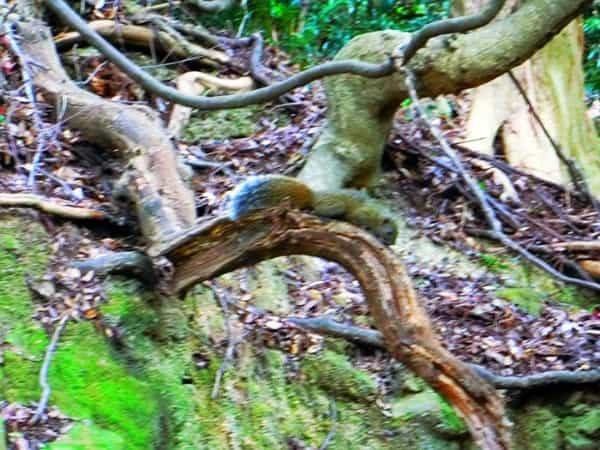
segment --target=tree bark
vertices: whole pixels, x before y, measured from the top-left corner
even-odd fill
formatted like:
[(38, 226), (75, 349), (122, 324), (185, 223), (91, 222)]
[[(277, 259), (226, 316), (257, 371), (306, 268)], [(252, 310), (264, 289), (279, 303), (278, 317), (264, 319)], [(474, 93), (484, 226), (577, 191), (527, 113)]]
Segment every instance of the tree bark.
[[(577, 161), (582, 168), (592, 192), (600, 196), (600, 140), (585, 110), (583, 84), (583, 70), (582, 66), (583, 46), (582, 24), (580, 19), (576, 19), (542, 49), (513, 72), (525, 90), (537, 113), (556, 142), (560, 144), (566, 156)], [(482, 153), (492, 154), (494, 142), (499, 137), (503, 153), (510, 164), (542, 178), (561, 184), (569, 183), (569, 174), (559, 159), (510, 77), (504, 75), (472, 90), (472, 106), (466, 126), (465, 139), (469, 148)], [(468, 2), (456, 2), (455, 14), (461, 15), (477, 11), (481, 6), (482, 1), (472, 0)], [(517, 2), (513, 1), (508, 4), (514, 7)]]
[(465, 364), (454, 357), (441, 346), (425, 313), (419, 303), (405, 269), (393, 252), (365, 231), (346, 223), (320, 220), (312, 216), (279, 208), (254, 213), (235, 221), (224, 218), (216, 219), (200, 227), (185, 233), (165, 245), (157, 245), (149, 251), (152, 256), (165, 256), (173, 265), (174, 272), (171, 282), (171, 290), (176, 293), (186, 290), (196, 283), (273, 257), (298, 254), (316, 256), (338, 262), (352, 273), (360, 283), (376, 326), (382, 333), (386, 347), (392, 355), (429, 383), (453, 405), (465, 420), (476, 442), (484, 449), (508, 449), (510, 440), (509, 431), (501, 399), (494, 389)]
[(123, 177), (120, 183), (135, 207), (143, 235), (151, 242), (161, 241), (168, 235), (192, 226), (196, 218), (195, 204), (192, 192), (184, 182), (173, 145), (156, 113), (147, 107), (120, 104), (103, 99), (80, 88), (68, 77), (57, 55), (49, 29), (41, 21), (19, 22), (19, 31), (23, 37), (22, 48), (31, 60), (36, 62), (33, 82), (49, 99), (64, 106), (65, 122), (80, 133), (82, 138), (97, 145), (122, 161), (124, 169)]

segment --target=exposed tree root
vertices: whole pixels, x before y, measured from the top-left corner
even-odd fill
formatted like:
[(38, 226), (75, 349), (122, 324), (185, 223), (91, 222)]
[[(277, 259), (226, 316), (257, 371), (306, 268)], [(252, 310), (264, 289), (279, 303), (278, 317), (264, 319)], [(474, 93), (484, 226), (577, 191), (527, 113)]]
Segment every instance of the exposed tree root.
[(232, 7), (236, 3), (235, 0), (186, 0), (185, 3), (192, 5), (197, 8), (201, 11), (207, 13), (218, 13), (228, 9)]
[(580, 260), (582, 261), (578, 261), (582, 269), (586, 272), (593, 277), (597, 279), (600, 279), (600, 261), (596, 260)]
[[(577, 371), (549, 371), (531, 375), (521, 376), (505, 376), (497, 375), (482, 366), (470, 364), (471, 368), (487, 381), (499, 389), (519, 389), (523, 390), (558, 384), (591, 384), (600, 382), (600, 370)], [(301, 318), (291, 317), (286, 320), (293, 324), (314, 332), (334, 337), (342, 338), (355, 343), (382, 348), (386, 348), (382, 335), (379, 331), (343, 324), (327, 318)]]
[(108, 218), (105, 213), (95, 209), (72, 206), (63, 205), (51, 200), (35, 194), (17, 193), (0, 193), (0, 207), (25, 207), (34, 208), (40, 211), (50, 214), (70, 219), (79, 220), (100, 220)]
[(151, 256), (165, 256), (172, 264), (174, 270), (170, 288), (174, 293), (184, 291), (196, 283), (245, 266), (278, 256), (301, 254), (323, 257), (339, 263), (351, 272), (360, 283), (376, 326), (383, 334), (386, 347), (392, 354), (429, 383), (453, 405), (465, 420), (476, 442), (483, 448), (489, 450), (507, 449), (509, 445), (509, 427), (504, 415), (502, 400), (488, 383), (443, 348), (432, 330), (429, 320), (419, 304), (404, 267), (391, 251), (366, 232), (348, 224), (339, 222), (325, 222), (309, 215), (281, 209), (265, 210), (232, 221), (226, 218), (219, 218), (173, 239), (169, 244), (153, 246), (149, 251)]

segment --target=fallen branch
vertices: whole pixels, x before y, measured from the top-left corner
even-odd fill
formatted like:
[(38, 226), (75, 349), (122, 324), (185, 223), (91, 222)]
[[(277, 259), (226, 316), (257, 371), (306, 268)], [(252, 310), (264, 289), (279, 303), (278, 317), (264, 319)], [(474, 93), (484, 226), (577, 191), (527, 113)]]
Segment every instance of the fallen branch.
[(600, 251), (600, 241), (594, 240), (596, 241), (575, 241), (557, 242), (548, 244), (546, 245), (556, 251), (579, 251), (583, 252), (592, 251)]
[[(165, 51), (173, 58), (201, 57), (222, 64), (230, 63), (230, 58), (223, 52), (206, 48), (189, 42), (184, 43), (167, 31), (156, 31), (148, 27), (137, 25), (120, 24), (112, 20), (99, 20), (88, 23), (89, 28), (109, 40), (119, 42), (124, 42), (132, 45), (145, 47), (157, 41)], [(60, 34), (55, 39), (55, 44), (60, 48), (69, 47), (83, 40), (82, 34), (76, 31)]]
[(63, 205), (52, 201), (39, 195), (22, 193), (0, 193), (0, 207), (26, 207), (33, 208), (46, 213), (70, 219), (79, 220), (97, 220), (108, 219), (107, 215), (103, 212), (95, 209)]
[[(600, 370), (575, 371), (557, 370), (522, 376), (503, 376), (495, 374), (486, 368), (473, 364), (468, 365), (483, 378), (498, 389), (518, 389), (523, 390), (558, 384), (591, 384), (600, 382)], [(350, 325), (346, 325), (328, 318), (308, 318), (288, 317), (287, 321), (304, 329), (321, 334), (344, 339), (354, 343), (386, 349), (382, 335), (379, 331), (367, 329)]]
[(448, 400), (464, 419), (476, 442), (486, 450), (508, 449), (510, 440), (508, 424), (500, 397), (488, 383), (441, 346), (424, 311), (420, 305), (404, 267), (393, 253), (368, 233), (347, 223), (323, 220), (285, 207), (258, 211), (234, 221), (221, 217), (182, 234), (165, 244), (158, 244), (148, 249), (150, 257), (166, 257), (172, 265), (171, 292), (180, 294), (198, 282), (274, 257), (296, 254), (322, 257), (339, 263), (351, 272), (360, 283), (376, 325), (383, 335), (386, 347), (395, 358), (404, 363)]
[(39, 377), (39, 383), (42, 390), (42, 394), (34, 415), (29, 421), (29, 426), (39, 422), (43, 413), (47, 407), (48, 402), (51, 391), (51, 387), (48, 381), (48, 372), (51, 361), (59, 340), (60, 336), (64, 329), (69, 319), (69, 315), (65, 313), (55, 329), (48, 347), (46, 351)]

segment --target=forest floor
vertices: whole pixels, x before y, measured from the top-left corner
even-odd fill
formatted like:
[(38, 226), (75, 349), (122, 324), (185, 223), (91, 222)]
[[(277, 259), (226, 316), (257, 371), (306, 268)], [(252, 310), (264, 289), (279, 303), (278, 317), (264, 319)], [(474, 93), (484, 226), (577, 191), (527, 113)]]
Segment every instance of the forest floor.
[[(502, 248), (476, 239), (472, 231), (486, 226), (457, 184), (457, 175), (443, 168), (443, 158), (428, 159), (438, 148), (427, 130), (412, 120), (410, 107), (400, 111), (388, 146), (383, 181), (377, 192), (391, 207), (399, 211), (416, 234), (460, 252), (485, 269), (460, 274), (450, 262), (443, 259), (432, 264), (399, 249), (420, 296), (445, 346), (462, 360), (481, 365), (501, 375), (522, 375), (552, 370), (584, 370), (600, 367), (600, 305), (591, 293), (553, 282)], [(137, 229), (126, 205), (118, 209), (112, 201), (112, 181), (119, 170), (71, 131), (50, 119), (51, 108), (39, 94), (34, 105), (22, 94), (19, 71), (5, 48), (1, 48), (2, 68), (11, 94), (0, 107), (4, 123), (0, 148), (0, 193), (34, 192), (56, 201), (109, 211), (120, 218), (119, 223), (103, 224), (88, 222), (77, 227), (43, 213), (36, 216), (53, 238), (51, 264), (45, 276), (30, 282), (30, 289), (44, 301), (38, 303), (35, 319), (48, 326), (66, 309), (76, 307), (81, 318), (97, 322), (101, 328), (110, 328), (100, 320), (104, 296), (101, 283), (94, 275), (67, 268), (73, 258), (92, 256), (107, 250), (138, 248)], [(195, 169), (192, 181), (199, 216), (211, 216), (225, 210), (226, 193), (247, 175), (267, 173), (293, 174), (302, 164), (310, 143), (324, 120), (326, 108), (323, 90), (319, 82), (293, 92), (295, 101), (214, 113), (195, 113), (178, 147), (182, 159)], [(511, 237), (529, 248), (541, 248), (557, 242), (600, 239), (600, 214), (562, 188), (514, 170), (507, 174), (521, 197), (521, 204), (502, 203)], [(318, 281), (306, 280), (292, 257), (290, 268), (283, 273), (293, 305), (288, 315), (298, 317), (332, 317), (347, 324), (369, 325), (369, 314), (358, 285), (346, 271), (332, 263), (320, 262)], [(242, 296), (234, 312), (253, 343), (278, 348), (297, 356), (314, 351), (319, 341), (272, 312), (256, 309), (241, 288), (230, 297)], [(156, 109), (166, 120), (170, 106), (138, 92), (132, 82), (93, 51), (91, 56), (77, 55), (79, 76), (94, 93), (121, 103), (143, 102)], [(586, 254), (561, 252), (543, 256), (556, 268), (572, 272), (569, 265), (578, 259), (600, 256), (598, 251)], [(357, 365), (383, 374), (391, 359), (365, 350)], [(266, 53), (265, 66), (277, 72), (295, 70), (284, 54), (270, 47)], [(501, 202), (502, 187), (490, 179), (485, 169), (469, 166), (489, 194)], [(452, 141), (460, 140), (460, 116), (450, 114), (438, 122)], [(22, 422), (31, 413), (11, 405), (2, 405), (7, 424), (17, 414)], [(48, 143), (37, 166), (33, 162), (41, 132)], [(56, 434), (67, 419), (57, 413), (51, 429)], [(459, 112), (467, 100), (455, 97), (448, 102)], [(34, 116), (41, 115), (43, 129), (36, 128)], [(29, 180), (32, 169), (37, 171), (32, 186)], [(238, 59), (247, 58), (242, 50), (236, 50)], [(221, 76), (232, 76), (225, 69)]]

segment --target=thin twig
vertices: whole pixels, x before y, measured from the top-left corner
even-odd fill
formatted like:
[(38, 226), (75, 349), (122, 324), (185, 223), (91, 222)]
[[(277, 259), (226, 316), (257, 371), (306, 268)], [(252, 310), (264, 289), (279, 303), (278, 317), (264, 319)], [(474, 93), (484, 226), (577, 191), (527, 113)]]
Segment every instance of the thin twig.
[(32, 118), (38, 133), (37, 138), (37, 145), (27, 183), (30, 188), (34, 186), (37, 168), (41, 160), (48, 143), (47, 131), (38, 108), (33, 80), (34, 76), (29, 65), (31, 60), (22, 52), (18, 42), (18, 39), (14, 32), (14, 22), (5, 22), (4, 28), (12, 53), (19, 59), (25, 92), (33, 111)]
[(47, 349), (39, 376), (39, 383), (42, 390), (42, 394), (34, 415), (29, 421), (30, 425), (38, 423), (42, 415), (46, 408), (51, 392), (51, 387), (48, 381), (48, 370), (58, 343), (60, 336), (64, 329), (70, 317), (68, 314), (64, 314), (54, 331), (49, 345)]
[(505, 0), (491, 0), (487, 6), (481, 11), (475, 14), (447, 19), (442, 19), (429, 24), (415, 32), (408, 43), (400, 49), (401, 63), (406, 65), (419, 49), (423, 48), (431, 38), (441, 35), (460, 32), (463, 33), (484, 26), (494, 19), (503, 7)]
[(54, 202), (49, 199), (33, 194), (21, 193), (0, 193), (0, 207), (30, 207), (46, 213), (70, 219), (81, 220), (101, 220), (109, 217), (102, 211), (90, 208), (70, 206), (60, 204)]
[(466, 170), (459, 157), (438, 128), (429, 121), (416, 91), (413, 74), (408, 68), (404, 68), (406, 86), (413, 103), (420, 117), (428, 127), (433, 135), (439, 143), (443, 151), (450, 160), (452, 164), (461, 177), (476, 200), (490, 229), (482, 233), (487, 237), (498, 241), (508, 248), (523, 256), (529, 262), (547, 272), (559, 280), (568, 283), (595, 290), (600, 292), (600, 284), (568, 276), (560, 272), (543, 260), (539, 258), (508, 237), (502, 230), (502, 226), (494, 210), (490, 205), (485, 194), (479, 186), (476, 179)]
[[(524, 376), (505, 376), (497, 375), (481, 365), (469, 364), (479, 375), (499, 389), (531, 389), (554, 384), (591, 384), (600, 382), (600, 370), (575, 371), (561, 370), (548, 371)], [(379, 331), (343, 324), (332, 319), (323, 317), (313, 318), (288, 317), (287, 321), (304, 329), (321, 334), (344, 339), (359, 344), (386, 349), (382, 336)]]
[(323, 442), (319, 447), (319, 450), (326, 450), (335, 436), (337, 432), (337, 409), (335, 399), (332, 398), (330, 401), (329, 408), (330, 412), (329, 413), (330, 419), (332, 424), (329, 432)]
[(235, 335), (232, 317), (230, 313), (227, 300), (223, 299), (215, 289), (212, 290), (217, 299), (223, 312), (225, 320), (226, 338), (228, 343), (227, 348), (222, 361), (216, 374), (210, 398), (215, 399), (218, 397), (222, 378), (234, 359), (235, 349), (241, 338)]

